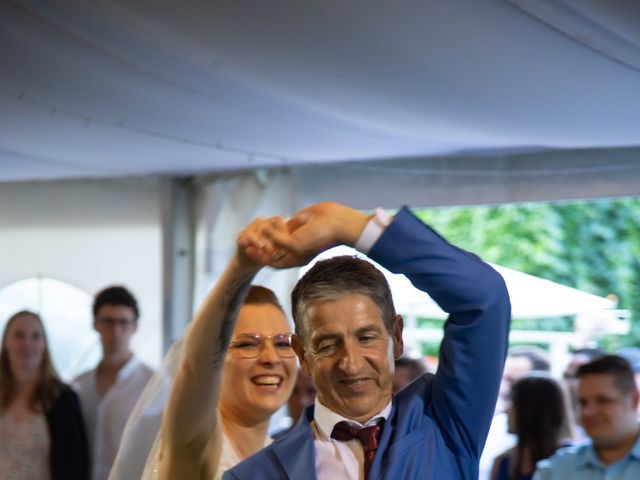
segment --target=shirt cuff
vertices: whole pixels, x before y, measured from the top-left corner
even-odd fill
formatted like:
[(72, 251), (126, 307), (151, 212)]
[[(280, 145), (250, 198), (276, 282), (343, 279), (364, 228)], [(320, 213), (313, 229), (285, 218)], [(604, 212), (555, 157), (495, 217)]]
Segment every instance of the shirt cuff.
[(358, 240), (355, 245), (355, 249), (367, 255), (371, 249), (389, 224), (393, 221), (392, 217), (380, 208), (376, 208), (374, 215), (369, 221), (363, 230)]

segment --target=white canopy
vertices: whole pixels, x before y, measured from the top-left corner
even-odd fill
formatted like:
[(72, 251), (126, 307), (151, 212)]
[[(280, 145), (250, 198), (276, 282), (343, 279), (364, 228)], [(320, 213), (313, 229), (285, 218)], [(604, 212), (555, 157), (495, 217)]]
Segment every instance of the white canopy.
[[(566, 316), (615, 308), (615, 303), (608, 299), (575, 289), (567, 286), (501, 266), (491, 264), (504, 278), (511, 298), (513, 318), (540, 318)], [(446, 319), (447, 315), (427, 294), (415, 288), (404, 275), (393, 274), (380, 265), (376, 264), (384, 273), (390, 285), (398, 313), (409, 316)], [(318, 256), (311, 264), (320, 259), (328, 258), (338, 255), (355, 255), (366, 258), (355, 250), (348, 247), (336, 247)]]
[[(640, 130), (640, 2), (621, 0), (575, 0), (526, 2), (521, 0), (429, 0), (394, 2), (327, 0), (312, 2), (277, 0), (269, 2), (183, 0), (159, 2), (150, 0), (56, 1), (23, 0), (2, 2), (0, 14), (0, 182), (68, 178), (212, 174), (265, 167), (328, 167), (321, 177), (305, 170), (304, 175), (315, 178), (314, 191), (335, 181), (351, 181), (341, 190), (358, 191), (358, 204), (372, 207), (372, 198), (361, 198), (376, 187), (358, 189), (365, 175), (384, 177), (386, 189), (398, 198), (408, 188), (419, 188), (423, 198), (400, 200), (414, 205), (486, 202), (638, 194)], [(359, 168), (344, 176), (343, 162), (354, 162)], [(443, 183), (442, 198), (433, 199), (434, 183)], [(383, 204), (397, 207), (398, 201), (389, 197)]]

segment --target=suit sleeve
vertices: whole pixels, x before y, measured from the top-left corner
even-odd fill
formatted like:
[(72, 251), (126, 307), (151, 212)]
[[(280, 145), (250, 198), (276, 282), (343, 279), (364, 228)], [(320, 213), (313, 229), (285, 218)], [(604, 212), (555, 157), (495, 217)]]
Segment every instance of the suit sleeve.
[(445, 324), (438, 369), (432, 384), (431, 395), (426, 398), (425, 411), (435, 419), (450, 447), (459, 454), (472, 459), (479, 458), (491, 423), (507, 350), (510, 315), (510, 304), (506, 287), (502, 277), (493, 269), (474, 255), (451, 245), (404, 207), (370, 250), (369, 256), (393, 272), (405, 274), (417, 288), (428, 293), (449, 316)]

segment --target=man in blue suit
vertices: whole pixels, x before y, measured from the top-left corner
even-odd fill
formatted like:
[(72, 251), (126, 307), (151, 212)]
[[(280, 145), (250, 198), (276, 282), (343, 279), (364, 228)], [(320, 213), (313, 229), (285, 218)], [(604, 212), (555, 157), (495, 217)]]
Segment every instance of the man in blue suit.
[(277, 268), (303, 264), (318, 253), (339, 243), (354, 246), (393, 272), (405, 274), (415, 286), (429, 294), (448, 314), (437, 373), (424, 375), (392, 397), (393, 360), (402, 354), (402, 318), (396, 314), (385, 277), (367, 261), (344, 257), (318, 262), (297, 284), (291, 297), (296, 331), (294, 345), (303, 373), (312, 377), (319, 393), (313, 406), (308, 408), (290, 432), (227, 472), (224, 479), (443, 479), (477, 479), (478, 462), (493, 414), (506, 352), (511, 307), (502, 277), (474, 255), (452, 246), (404, 207), (392, 220), (379, 211), (372, 218), (341, 205), (322, 203), (304, 210), (288, 222), (288, 230), (272, 228), (246, 235), (241, 245), (254, 261)]

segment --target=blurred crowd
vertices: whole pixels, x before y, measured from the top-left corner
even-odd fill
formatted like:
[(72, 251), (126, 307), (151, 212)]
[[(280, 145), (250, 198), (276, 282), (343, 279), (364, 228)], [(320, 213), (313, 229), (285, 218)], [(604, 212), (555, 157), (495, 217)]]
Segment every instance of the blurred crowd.
[[(80, 375), (68, 386), (60, 380), (50, 356), (43, 324), (37, 313), (26, 311), (17, 312), (9, 319), (3, 333), (0, 360), (0, 444), (12, 446), (0, 450), (0, 476), (4, 479), (83, 479), (106, 480), (117, 453), (126, 422), (153, 371), (135, 356), (130, 347), (131, 339), (137, 328), (139, 313), (135, 297), (124, 287), (114, 286), (97, 293), (93, 307), (93, 325), (100, 337), (103, 356), (95, 368)], [(640, 377), (640, 348), (627, 348), (614, 355), (594, 347), (574, 349), (561, 378), (554, 378), (546, 352), (538, 347), (515, 347), (510, 350), (506, 361), (494, 418), (480, 464), (480, 480), (522, 480), (534, 478), (564, 478), (554, 473), (559, 461), (564, 468), (578, 468), (567, 464), (567, 455), (574, 454), (580, 446), (607, 446), (630, 434), (626, 455), (633, 451), (634, 427), (638, 425)], [(395, 394), (415, 379), (437, 368), (437, 360), (422, 358), (415, 351), (396, 359), (392, 390)], [(316, 388), (309, 377), (299, 372), (286, 405), (291, 425), (296, 422), (305, 408), (314, 403)], [(271, 432), (276, 438), (287, 431)]]

